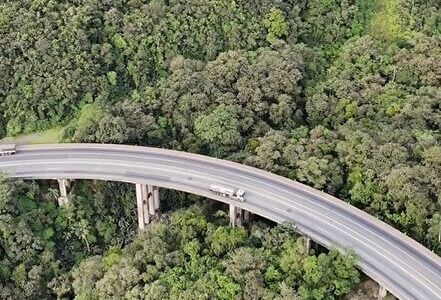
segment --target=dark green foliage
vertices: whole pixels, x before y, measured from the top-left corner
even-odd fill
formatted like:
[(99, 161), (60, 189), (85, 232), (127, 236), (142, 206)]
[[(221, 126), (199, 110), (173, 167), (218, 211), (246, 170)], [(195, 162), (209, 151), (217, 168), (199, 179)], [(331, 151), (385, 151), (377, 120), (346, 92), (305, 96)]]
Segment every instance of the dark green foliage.
[(0, 46), (0, 95), (1, 109), (6, 121), (8, 134), (33, 131), (63, 123), (77, 111), (80, 103), (91, 100), (96, 101), (104, 105), (117, 101), (132, 91), (143, 95), (152, 83), (167, 73), (168, 65), (176, 55), (203, 60), (213, 59), (222, 51), (240, 49), (250, 50), (267, 45), (266, 39), (267, 31), (263, 24), (271, 10), (298, 22), (285, 22), (272, 18), (269, 25), (269, 34), (296, 40), (298, 35), (299, 8), (293, 4), (287, 4), (278, 9), (278, 1), (271, 0), (263, 1), (260, 7), (250, 6), (247, 1), (151, 1), (110, 1), (88, 0), (83, 2), (31, 1), (14, 1), (0, 4), (0, 30), (2, 34)]
[(360, 31), (357, 27), (361, 27), (360, 25), (355, 23), (359, 8), (355, 0), (313, 0), (311, 1), (307, 1), (307, 6), (305, 15), (306, 31), (304, 39), (315, 46), (335, 46), (335, 44), (339, 44)]
[[(349, 292), (352, 286), (358, 282), (358, 278), (357, 271), (353, 269), (354, 259), (349, 253), (347, 256), (342, 256), (337, 250), (331, 250), (328, 255), (321, 254), (318, 256), (312, 256), (305, 259), (303, 263), (304, 272), (303, 277), (304, 284), (299, 289), (300, 298), (305, 299), (335, 299), (335, 296), (341, 296)], [(329, 278), (333, 278), (333, 280), (329, 282)]]
[(243, 139), (263, 134), (272, 127), (283, 128), (287, 122), (294, 122), (299, 119), (295, 113), (301, 114), (298, 103), (301, 89), (299, 85), (302, 78), (302, 47), (293, 48), (280, 43), (276, 49), (263, 48), (252, 52), (232, 51), (221, 54), (216, 60), (208, 63), (178, 58), (171, 63), (171, 75), (161, 85), (159, 89), (159, 97), (162, 104), (161, 111), (170, 119), (170, 123), (176, 130), (176, 139), (182, 144), (182, 148), (187, 150), (196, 151), (198, 146), (209, 145), (210, 152), (214, 154), (236, 150), (243, 146)]
[[(192, 208), (176, 212), (149, 226), (146, 232), (133, 238), (134, 222), (133, 191), (128, 191), (126, 186), (119, 184), (88, 184), (76, 182), (75, 190), (76, 196), (67, 207), (58, 208), (54, 203), (56, 193), (52, 190), (40, 189), (37, 185), (1, 180), (0, 185), (1, 226), (0, 251), (0, 294), (3, 299), (50, 299), (66, 297), (78, 299), (117, 299), (134, 297), (149, 298), (160, 295), (160, 299), (230, 299), (241, 295), (246, 299), (261, 297), (275, 299), (288, 293), (293, 295), (302, 290), (308, 290), (314, 270), (307, 266), (307, 261), (325, 260), (327, 272), (334, 272), (338, 277), (321, 280), (329, 295), (342, 295), (348, 292), (351, 286), (360, 280), (352, 257), (333, 252), (317, 256), (306, 256), (302, 239), (297, 239), (291, 228), (283, 226), (271, 227), (258, 223), (254, 225), (248, 233), (243, 227), (231, 228), (224, 213), (213, 214), (208, 206), (202, 206), (209, 215), (209, 219), (202, 213), (202, 209)], [(92, 199), (82, 196), (91, 193), (91, 188), (95, 193)]]
[(340, 140), (331, 147), (339, 167), (347, 172), (346, 187), (342, 190), (342, 195), (348, 194), (349, 201), (381, 217), (422, 242), (426, 240), (427, 222), (441, 207), (436, 197), (440, 192), (439, 178), (441, 174), (439, 168), (439, 162), (427, 163), (426, 157), (432, 158), (441, 154), (434, 154), (439, 148), (440, 134), (439, 105), (440, 99), (439, 78), (432, 72), (433, 68), (438, 69), (441, 56), (438, 37), (429, 37), (418, 34), (408, 40), (406, 46), (399, 48), (391, 47), (385, 56), (380, 44), (369, 38), (363, 38), (347, 44), (343, 48), (340, 56), (329, 71), (329, 77), (311, 93), (306, 107), (311, 124), (324, 124), (338, 133), (332, 140)]
[(240, 135), (238, 131), (239, 123), (236, 110), (234, 106), (226, 106), (221, 104), (208, 115), (206, 116), (199, 116), (195, 121), (195, 130), (196, 136), (200, 137), (204, 141), (211, 144), (232, 145), (239, 143)]
[(165, 138), (166, 128), (159, 123), (161, 119), (156, 120), (151, 114), (146, 113), (141, 104), (128, 100), (108, 107), (104, 110), (96, 104), (87, 104), (83, 106), (78, 116), (69, 123), (63, 130), (62, 137), (64, 141), (89, 142), (101, 142), (119, 144), (123, 143), (130, 144), (137, 144), (143, 141), (148, 140), (151, 145), (161, 144)]
[(427, 1), (419, 0), (403, 0), (398, 2), (399, 4), (399, 9), (403, 18), (404, 23), (406, 27), (416, 31), (422, 32), (429, 35), (436, 35), (441, 33), (441, 7), (438, 0), (425, 0)]
[[(56, 291), (66, 291), (66, 271), (86, 257), (95, 254), (100, 254), (111, 245), (124, 245), (133, 238), (135, 217), (133, 213), (133, 191), (127, 194), (127, 188), (119, 184), (90, 186), (79, 183), (74, 187), (78, 196), (73, 199), (69, 206), (61, 208), (55, 205), (57, 192), (51, 189), (41, 189), (37, 184), (26, 184), (19, 182), (8, 182), (1, 178), (0, 185), (0, 294), (2, 299), (40, 299), (45, 298), (53, 293), (48, 289), (48, 284)], [(83, 195), (93, 195), (87, 197)]]
[[(440, 254), (441, 168), (441, 77), (441, 12), (437, 0), (313, 0), (307, 1), (247, 0), (183, 0), (31, 1), (19, 0), (0, 3), (0, 137), (62, 125), (64, 141), (118, 143), (154, 146), (207, 154), (251, 165), (289, 177), (330, 193), (384, 220)], [(0, 184), (1, 225), (0, 272), (2, 298), (43, 298), (50, 293), (83, 299), (157, 298), (191, 299), (220, 298), (325, 299), (344, 295), (355, 281), (352, 257), (343, 260), (334, 250), (325, 256), (306, 257), (297, 241), (287, 239), (286, 232), (259, 228), (252, 232), (226, 227), (224, 219), (208, 219), (194, 211), (176, 214), (130, 244), (134, 233), (133, 194), (123, 185), (79, 185), (72, 206), (61, 210), (52, 204), (55, 193), (35, 184), (5, 184)], [(163, 207), (171, 209), (185, 205), (192, 196), (166, 191), (161, 195), (169, 200)], [(325, 276), (338, 278), (330, 283)], [(75, 271), (67, 272), (76, 263)]]

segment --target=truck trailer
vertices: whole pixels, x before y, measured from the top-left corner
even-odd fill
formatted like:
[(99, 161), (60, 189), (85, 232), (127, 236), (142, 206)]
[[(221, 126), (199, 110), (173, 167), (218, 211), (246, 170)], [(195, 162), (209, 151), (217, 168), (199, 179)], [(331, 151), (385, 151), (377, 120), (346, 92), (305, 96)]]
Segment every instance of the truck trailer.
[(234, 190), (233, 188), (230, 188), (214, 184), (210, 184), (209, 190), (213, 192), (214, 194), (219, 195), (232, 199), (241, 201), (245, 201), (244, 194), (245, 196), (245, 191), (241, 189)]
[(0, 144), (0, 156), (7, 156), (15, 154), (16, 150), (16, 145), (14, 144)]

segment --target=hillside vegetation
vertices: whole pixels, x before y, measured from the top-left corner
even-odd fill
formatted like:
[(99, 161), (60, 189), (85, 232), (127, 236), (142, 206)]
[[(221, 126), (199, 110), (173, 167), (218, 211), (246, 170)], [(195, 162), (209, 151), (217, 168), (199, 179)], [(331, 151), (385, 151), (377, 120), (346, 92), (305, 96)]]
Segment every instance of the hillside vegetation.
[[(167, 148), (199, 153), (236, 161), (283, 175), (334, 195), (390, 224), (441, 255), (441, 66), (441, 8), (438, 0), (290, 0), (286, 1), (268, 0), (249, 1), (241, 0), (159, 0), (6, 1), (0, 5), (0, 138), (62, 127), (59, 139), (66, 142), (124, 143)], [(118, 247), (118, 261), (113, 268), (137, 268), (137, 277), (145, 271), (128, 259), (137, 251), (130, 243), (143, 243), (145, 237), (134, 237), (133, 223), (125, 229), (126, 239), (116, 241), (121, 225), (116, 216), (133, 213), (133, 204), (126, 187), (107, 185), (109, 204), (98, 203), (92, 212), (73, 209), (69, 214), (78, 240), (65, 250), (75, 252), (75, 258), (57, 271), (51, 275), (66, 272), (92, 254), (102, 256), (87, 259), (79, 266), (101, 273), (91, 274), (90, 281), (99, 282), (110, 275), (103, 257), (109, 247)], [(13, 292), (35, 275), (26, 253), (20, 259), (5, 245), (10, 236), (8, 231), (0, 237), (0, 254), (5, 266), (1, 283)], [(235, 293), (242, 282), (229, 283), (235, 277), (216, 277), (227, 255), (213, 259), (211, 271), (191, 274), (191, 282), (204, 279), (228, 284), (228, 293)], [(99, 205), (110, 205), (107, 219), (98, 224), (104, 240), (90, 239), (82, 218), (100, 219)], [(186, 297), (181, 290), (162, 281), (135, 294), (162, 291), (172, 298)], [(305, 282), (299, 277), (288, 283), (284, 292), (294, 293), (302, 299), (321, 299), (318, 294), (306, 297), (300, 288)], [(58, 229), (66, 234), (72, 227), (57, 224), (51, 233), (44, 222), (35, 232), (43, 232), (50, 241)], [(86, 294), (105, 299), (100, 286), (77, 286)], [(269, 281), (265, 281), (265, 292), (273, 298), (282, 299), (281, 289), (273, 289)], [(94, 189), (75, 192), (85, 201), (97, 201)], [(167, 191), (168, 200), (183, 204), (185, 196)], [(160, 275), (143, 275), (145, 284), (155, 282)], [(30, 205), (32, 213), (54, 200)], [(45, 287), (43, 294), (13, 294), (31, 298), (49, 295)], [(324, 292), (330, 300), (341, 295), (325, 288)], [(71, 294), (76, 285), (62, 284), (60, 288)], [(284, 273), (278, 273), (273, 282), (286, 282)], [(28, 257), (41, 257), (44, 246)], [(57, 221), (61, 212), (49, 209)], [(40, 198), (28, 191), (27, 195), (33, 201)], [(129, 200), (114, 207), (120, 198)], [(127, 293), (133, 282), (122, 288)], [(186, 251), (175, 245), (174, 251)], [(332, 261), (339, 261), (331, 251)], [(27, 213), (18, 209), (17, 216)], [(271, 265), (264, 256), (265, 266)]]
[[(330, 299), (347, 294), (361, 278), (355, 267), (356, 258), (352, 253), (342, 254), (335, 250), (325, 253), (316, 252), (306, 253), (303, 239), (298, 237), (293, 228), (282, 225), (275, 227), (256, 221), (247, 231), (244, 227), (233, 228), (229, 226), (228, 215), (210, 202), (164, 214), (142, 234), (136, 235), (136, 217), (134, 213), (134, 191), (124, 184), (109, 184), (101, 183), (94, 185), (77, 181), (74, 195), (69, 206), (57, 207), (54, 203), (56, 193), (44, 184), (13, 182), (0, 179), (0, 231), (1, 237), (0, 260), (0, 299), (194, 299), (292, 299), (298, 296), (302, 299)], [(176, 199), (169, 198), (163, 204), (177, 203)]]

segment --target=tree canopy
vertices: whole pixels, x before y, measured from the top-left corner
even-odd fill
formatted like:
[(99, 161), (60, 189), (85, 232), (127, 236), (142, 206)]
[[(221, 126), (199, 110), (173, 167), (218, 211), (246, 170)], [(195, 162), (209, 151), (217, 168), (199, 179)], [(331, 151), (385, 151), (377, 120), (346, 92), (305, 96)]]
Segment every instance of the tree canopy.
[[(260, 0), (256, 1), (234, 0), (91, 0), (77, 1), (5, 0), (0, 6), (0, 138), (62, 126), (61, 142), (120, 143), (160, 147), (210, 155), (258, 167), (304, 183), (329, 193), (385, 221), (441, 256), (441, 8), (437, 0)], [(55, 192), (50, 182), (27, 184), (2, 182), (0, 186), (1, 214), (0, 275), (3, 298), (35, 298), (78, 295), (78, 299), (109, 298), (156, 298), (163, 294), (170, 298), (189, 299), (196, 295), (201, 298), (249, 298), (253, 293), (262, 298), (287, 299), (328, 299), (346, 294), (357, 278), (349, 262), (348, 268), (336, 271), (342, 256), (334, 251), (309, 257), (299, 252), (295, 239), (283, 245), (258, 237), (251, 231), (233, 230), (196, 211), (187, 212), (168, 217), (143, 236), (135, 237), (133, 191), (125, 185), (80, 183), (72, 207), (63, 209), (54, 206)], [(167, 208), (179, 207), (190, 197), (166, 190)], [(322, 275), (343, 277), (333, 285)], [(186, 214), (193, 214), (197, 224), (187, 224)], [(142, 247), (156, 242), (153, 253)], [(164, 229), (165, 224), (175, 226), (170, 232)]]

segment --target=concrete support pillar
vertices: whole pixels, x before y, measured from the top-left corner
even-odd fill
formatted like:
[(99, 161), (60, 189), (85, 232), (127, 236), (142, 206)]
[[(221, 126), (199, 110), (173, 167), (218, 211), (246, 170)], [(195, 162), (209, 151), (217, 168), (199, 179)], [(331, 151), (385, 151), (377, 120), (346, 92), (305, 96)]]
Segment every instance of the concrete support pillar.
[(156, 186), (148, 185), (147, 188), (148, 202), (150, 215), (157, 215), (159, 212), (160, 207), (159, 188)]
[(237, 207), (235, 205), (231, 204), (230, 203), (229, 210), (230, 223), (231, 227), (242, 226), (249, 222), (250, 217), (250, 213), (247, 211)]
[(150, 217), (148, 203), (148, 194), (147, 187), (145, 184), (141, 184), (141, 188), (142, 206), (142, 211), (144, 222), (144, 224), (149, 224), (150, 222)]
[(153, 195), (155, 210), (156, 213), (159, 213), (160, 207), (160, 203), (159, 188), (157, 186), (153, 186)]
[(244, 210), (240, 208), (236, 207), (235, 210), (236, 208), (236, 222), (237, 226), (241, 226), (245, 225), (243, 223), (243, 214)]
[(153, 216), (157, 215), (159, 211), (159, 191), (158, 187), (150, 185), (142, 184), (136, 184), (137, 211), (138, 213), (138, 227), (141, 232), (145, 227), (145, 225), (149, 224)]
[[(138, 227), (139, 231), (143, 231), (145, 229), (145, 225), (149, 223), (149, 218), (148, 207), (146, 202), (146, 198), (147, 194), (145, 189), (145, 185), (141, 184), (136, 184), (136, 193), (137, 205)], [(147, 221), (146, 223), (146, 219), (147, 217)]]
[(151, 216), (155, 215), (155, 208), (154, 193), (153, 186), (149, 185), (147, 185), (147, 197), (148, 209)]
[(68, 184), (66, 179), (58, 179), (59, 186), (60, 192), (60, 197), (67, 197), (67, 188)]
[(234, 205), (230, 204), (229, 207), (229, 212), (230, 224), (233, 228), (234, 227), (238, 225), (237, 222), (236, 211), (236, 207)]
[(250, 222), (251, 214), (249, 211), (243, 210), (243, 222), (244, 224), (248, 224)]
[(304, 237), (305, 245), (305, 250), (308, 255), (310, 253), (311, 245), (311, 239), (308, 237)]
[(70, 186), (70, 184), (68, 180), (66, 179), (58, 179), (59, 187), (60, 194), (58, 198), (58, 205), (61, 206), (68, 204), (68, 189)]
[(377, 299), (379, 300), (383, 300), (383, 299), (387, 294), (387, 290), (383, 285), (379, 284), (379, 288), (378, 295)]

